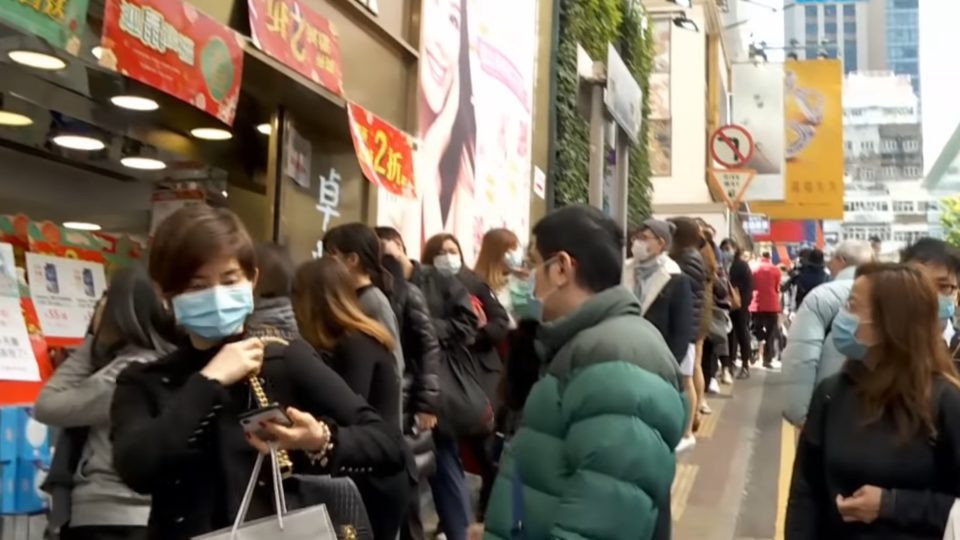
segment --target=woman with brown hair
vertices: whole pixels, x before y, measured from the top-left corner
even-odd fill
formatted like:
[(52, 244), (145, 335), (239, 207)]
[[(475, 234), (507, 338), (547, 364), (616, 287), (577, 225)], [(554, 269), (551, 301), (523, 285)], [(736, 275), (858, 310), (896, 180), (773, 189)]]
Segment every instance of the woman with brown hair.
[[(393, 337), (381, 324), (364, 314), (360, 306), (354, 286), (354, 277), (345, 265), (330, 256), (306, 263), (297, 270), (293, 285), (294, 310), (301, 333), (305, 339), (319, 351), (325, 353), (330, 365), (354, 391), (374, 407), (388, 424), (399, 426), (401, 419), (400, 399), (401, 389), (392, 351), (394, 344)], [(393, 540), (396, 536), (408, 510), (411, 483), (406, 474), (413, 469), (386, 476), (358, 476), (353, 479), (363, 497), (376, 540)]]
[(496, 294), (498, 300), (510, 317), (510, 328), (515, 328), (517, 319), (525, 316), (523, 310), (530, 293), (523, 266), (525, 257), (517, 235), (504, 227), (488, 231), (483, 238), (474, 269), (475, 274)]
[(699, 418), (702, 411), (700, 406), (703, 402), (704, 384), (701, 362), (704, 340), (706, 336), (713, 304), (712, 277), (715, 271), (715, 266), (710, 266), (701, 253), (706, 243), (699, 224), (693, 218), (683, 217), (676, 217), (667, 220), (675, 225), (674, 233), (669, 255), (680, 266), (681, 270), (691, 281), (693, 296), (693, 340), (687, 350), (687, 354), (681, 363), (681, 372), (684, 377), (685, 391), (690, 402), (692, 414), (689, 415), (686, 434), (677, 449), (678, 452), (689, 449), (697, 443), (692, 433), (699, 424)]
[(835, 316), (830, 333), (835, 346), (848, 359), (841, 372), (821, 382), (814, 394), (797, 450), (786, 520), (786, 539), (942, 539), (951, 506), (960, 492), (960, 382), (943, 343), (938, 316), (938, 296), (931, 281), (915, 268), (900, 264), (871, 264), (859, 268), (847, 305)]

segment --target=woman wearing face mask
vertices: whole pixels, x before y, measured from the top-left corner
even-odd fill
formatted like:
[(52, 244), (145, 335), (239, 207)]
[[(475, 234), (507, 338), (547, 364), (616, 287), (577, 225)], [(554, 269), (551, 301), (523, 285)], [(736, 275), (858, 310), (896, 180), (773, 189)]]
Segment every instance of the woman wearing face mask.
[[(318, 350), (327, 354), (330, 364), (352, 389), (374, 407), (387, 423), (399, 425), (403, 414), (399, 406), (401, 388), (392, 355), (393, 341), (384, 327), (361, 312), (353, 285), (353, 277), (343, 264), (332, 258), (323, 258), (306, 263), (298, 269), (293, 286), (294, 304), (297, 320), (305, 339)], [(376, 539), (394, 540), (406, 515), (412, 484), (407, 474), (413, 472), (414, 465), (410, 460), (408, 470), (387, 476), (375, 477), (360, 475), (353, 478), (362, 495)]]
[(960, 492), (960, 422), (960, 382), (940, 338), (937, 296), (931, 281), (915, 268), (903, 264), (871, 264), (860, 267), (848, 301), (834, 319), (829, 337), (848, 360), (841, 372), (823, 381), (815, 391), (798, 446), (786, 519), (786, 540), (840, 538), (856, 540), (877, 539), (941, 539), (952, 504)]
[(528, 273), (524, 268), (525, 255), (516, 234), (507, 229), (490, 229), (484, 236), (474, 269), (478, 277), (496, 294), (497, 298), (510, 317), (510, 328), (516, 328), (516, 320), (527, 318), (526, 308), (530, 293), (528, 279)]
[[(146, 539), (150, 507), (150, 498), (134, 492), (122, 482), (114, 468), (110, 435), (110, 406), (118, 374), (130, 364), (152, 362), (174, 349), (169, 343), (173, 334), (172, 320), (164, 311), (149, 279), (139, 268), (125, 268), (114, 273), (104, 300), (98, 305), (92, 326), (92, 333), (81, 348), (74, 352), (54, 373), (41, 392), (35, 404), (35, 418), (42, 423), (66, 429), (71, 442), (62, 446), (58, 444), (54, 467), (64, 458), (71, 462), (64, 471), (72, 480), (65, 507), (67, 524), (60, 531), (60, 539), (68, 540)], [(58, 506), (55, 513), (65, 510)], [(72, 459), (67, 453), (76, 452)]]
[(355, 280), (355, 286), (361, 307), (366, 315), (377, 321), (389, 331), (393, 340), (393, 353), (396, 361), (398, 378), (404, 373), (404, 360), (396, 312), (390, 300), (392, 293), (394, 277), (382, 266), (380, 241), (373, 229), (361, 223), (351, 223), (332, 228), (324, 234), (323, 243), (324, 254), (338, 259), (349, 269)]
[[(171, 305), (178, 325), (188, 334), (190, 343), (154, 363), (132, 365), (119, 376), (111, 409), (113, 462), (122, 481), (138, 492), (152, 495), (148, 539), (183, 540), (231, 525), (238, 512), (258, 451), (265, 452), (268, 445), (257, 435), (245, 434), (238, 416), (259, 407), (249, 377), (255, 374), (270, 400), (280, 404), (292, 424), (288, 428), (270, 421), (259, 425), (263, 435), (288, 452), (295, 473), (341, 475), (359, 470), (378, 476), (393, 474), (404, 468), (405, 455), (398, 427), (387, 423), (301, 340), (267, 345), (261, 338), (244, 338), (246, 317), (254, 310), (253, 290), (259, 274), (252, 240), (237, 217), (228, 210), (199, 205), (179, 210), (162, 223), (154, 235), (150, 255), (150, 275), (165, 300)], [(248, 520), (275, 514), (270, 467), (265, 467), (252, 496)], [(289, 509), (302, 504), (295, 478), (282, 482)]]
[[(459, 243), (453, 235), (441, 234), (430, 238), (424, 248), (424, 260), (434, 260), (434, 266), (442, 271), (455, 274), (470, 294), (479, 322), (476, 338), (468, 350), (469, 356), (460, 355), (460, 361), (469, 362), (477, 368), (472, 370), (477, 374), (478, 380), (491, 405), (491, 412), (499, 409), (499, 394), (497, 390), (501, 378), (502, 362), (497, 347), (506, 337), (510, 327), (510, 317), (491, 288), (473, 271), (465, 267)], [(461, 439), (476, 461), (473, 471), (479, 473), (483, 481), (481, 489), (478, 521), (482, 522), (493, 481), (496, 475), (495, 458), (491, 450), (489, 434), (481, 434)]]
[(693, 312), (691, 288), (688, 277), (683, 274), (680, 268), (667, 254), (675, 227), (670, 223), (652, 218), (645, 221), (633, 236), (631, 247), (632, 258), (625, 261), (623, 284), (636, 294), (641, 303), (644, 317), (659, 330), (678, 363), (682, 362), (693, 337)]

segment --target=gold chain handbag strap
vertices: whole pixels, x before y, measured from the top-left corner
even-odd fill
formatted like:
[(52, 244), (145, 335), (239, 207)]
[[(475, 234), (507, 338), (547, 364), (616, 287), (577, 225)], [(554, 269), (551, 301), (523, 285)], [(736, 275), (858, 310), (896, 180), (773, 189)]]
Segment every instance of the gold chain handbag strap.
[[(261, 380), (257, 374), (251, 374), (247, 379), (254, 398), (260, 408), (265, 408), (271, 405), (264, 388)], [(293, 472), (293, 463), (287, 451), (283, 449), (278, 449), (276, 453), (280, 472), (284, 479), (292, 477)], [(276, 335), (260, 335), (258, 337), (265, 347), (270, 344), (275, 344), (285, 346), (290, 345), (287, 340)], [(275, 334), (268, 331), (263, 334)]]

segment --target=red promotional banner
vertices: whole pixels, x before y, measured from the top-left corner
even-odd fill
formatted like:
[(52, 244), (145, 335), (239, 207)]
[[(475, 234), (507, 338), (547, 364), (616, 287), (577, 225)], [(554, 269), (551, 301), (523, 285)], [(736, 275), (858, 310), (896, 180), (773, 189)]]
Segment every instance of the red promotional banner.
[(366, 177), (375, 184), (396, 195), (415, 198), (416, 194), (412, 145), (408, 135), (355, 103), (349, 103), (348, 107), (352, 138), (361, 169)]
[(241, 36), (181, 0), (107, 0), (103, 26), (101, 65), (168, 93), (216, 117), (231, 126), (235, 116), (242, 76), (243, 53)]
[(338, 34), (332, 23), (297, 0), (248, 0), (251, 34), (256, 46), (314, 82), (339, 95), (343, 94), (343, 82)]

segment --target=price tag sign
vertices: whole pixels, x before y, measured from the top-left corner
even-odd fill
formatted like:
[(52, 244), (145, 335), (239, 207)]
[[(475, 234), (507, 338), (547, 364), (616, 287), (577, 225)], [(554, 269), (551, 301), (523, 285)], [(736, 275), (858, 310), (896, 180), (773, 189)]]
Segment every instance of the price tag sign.
[(369, 180), (393, 194), (416, 199), (413, 156), (413, 151), (409, 136), (395, 127), (354, 103), (350, 103), (348, 107), (352, 138), (361, 169)]
[(36, 382), (41, 379), (38, 363), (35, 357), (22, 310), (20, 299), (16, 297), (0, 296), (0, 380)]
[(83, 260), (55, 257), (33, 253), (27, 253), (27, 273), (31, 295), (36, 307), (41, 329), (50, 342), (55, 345), (70, 345), (82, 342), (97, 302), (104, 293), (106, 282), (103, 265)]

